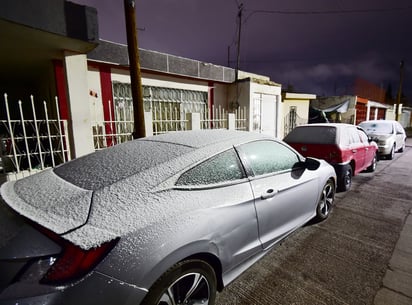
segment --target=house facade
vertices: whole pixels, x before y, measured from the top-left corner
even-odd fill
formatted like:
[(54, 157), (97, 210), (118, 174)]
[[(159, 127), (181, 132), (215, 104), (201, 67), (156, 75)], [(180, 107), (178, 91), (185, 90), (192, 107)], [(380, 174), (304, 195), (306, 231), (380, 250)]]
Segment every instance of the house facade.
[(282, 114), (283, 120), (282, 118), (281, 134), (283, 138), (292, 130), (296, 127), (300, 125), (308, 123), (309, 119), (309, 110), (310, 102), (316, 99), (316, 95), (312, 94), (298, 93), (287, 92), (283, 92), (282, 97), (282, 101), (283, 109)]
[[(118, 143), (130, 140), (133, 127), (133, 103), (131, 96), (127, 46), (98, 39), (97, 11), (93, 8), (61, 0), (33, 0), (19, 1), (5, 0), (0, 3), (0, 32), (3, 46), (0, 51), (0, 89), (3, 95), (0, 117), (1, 156), (0, 170), (16, 173), (17, 178)], [(193, 128), (231, 128), (260, 132), (281, 138), (281, 117), (282, 109), (281, 86), (271, 81), (267, 77), (239, 71), (239, 81), (235, 81), (234, 69), (158, 52), (139, 49), (147, 135)], [(30, 10), (30, 15), (23, 13)]]
[(322, 111), (326, 114), (329, 121), (334, 122), (338, 122), (352, 124), (358, 124), (363, 121), (375, 119), (387, 119), (387, 111), (391, 106), (357, 96), (349, 95), (345, 95), (343, 96), (321, 97), (311, 101), (311, 107)]

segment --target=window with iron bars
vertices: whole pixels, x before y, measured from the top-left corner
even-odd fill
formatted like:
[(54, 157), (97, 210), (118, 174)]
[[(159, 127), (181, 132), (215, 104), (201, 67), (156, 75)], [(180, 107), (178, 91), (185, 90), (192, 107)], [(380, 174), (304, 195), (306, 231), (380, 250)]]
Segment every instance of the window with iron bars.
[[(196, 112), (202, 115), (207, 112), (207, 106), (208, 92), (152, 86), (142, 86), (143, 93), (144, 111), (152, 113), (154, 134), (164, 133), (170, 131), (186, 130), (186, 114), (192, 112)], [(115, 129), (123, 134), (130, 133), (133, 131), (133, 107), (131, 89), (130, 83), (113, 82), (114, 112), (115, 121), (118, 122)]]

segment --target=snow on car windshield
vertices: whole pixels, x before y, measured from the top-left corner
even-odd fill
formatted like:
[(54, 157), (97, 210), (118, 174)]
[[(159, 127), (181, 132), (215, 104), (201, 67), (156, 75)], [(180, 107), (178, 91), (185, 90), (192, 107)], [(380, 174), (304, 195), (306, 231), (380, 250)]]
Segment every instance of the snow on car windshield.
[(285, 137), (284, 141), (288, 143), (296, 143), (317, 144), (336, 144), (336, 128), (332, 126), (302, 126), (294, 129)]
[(193, 150), (193, 148), (185, 146), (164, 142), (158, 142), (139, 140), (125, 143), (100, 151), (81, 157), (54, 169), (55, 174), (69, 182), (84, 189), (91, 190), (95, 190), (107, 186), (132, 175), (173, 159)]
[(393, 132), (393, 127), (391, 122), (387, 122), (381, 121), (383, 122), (364, 122), (359, 125), (369, 134), (371, 133), (374, 134), (392, 134)]

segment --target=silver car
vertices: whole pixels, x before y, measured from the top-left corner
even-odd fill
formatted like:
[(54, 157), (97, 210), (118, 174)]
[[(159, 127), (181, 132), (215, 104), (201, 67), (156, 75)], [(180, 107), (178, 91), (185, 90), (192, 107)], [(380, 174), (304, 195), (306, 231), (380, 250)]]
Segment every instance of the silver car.
[(378, 144), (379, 152), (380, 156), (386, 157), (389, 159), (393, 159), (396, 152), (403, 152), (405, 148), (406, 138), (406, 134), (404, 129), (400, 123), (396, 121), (392, 120), (373, 120), (369, 121), (364, 121), (359, 124), (366, 132), (370, 138)]
[(303, 157), (285, 143), (259, 134), (245, 132), (210, 130), (171, 133), (132, 141), (99, 151), (29, 177), (1, 185), (1, 195), (5, 202), (0, 204), (0, 304), (112, 304), (156, 304), (214, 304), (216, 294), (266, 253), (274, 245), (313, 218), (320, 220), (327, 219), (334, 200), (336, 181), (334, 169), (324, 161)]

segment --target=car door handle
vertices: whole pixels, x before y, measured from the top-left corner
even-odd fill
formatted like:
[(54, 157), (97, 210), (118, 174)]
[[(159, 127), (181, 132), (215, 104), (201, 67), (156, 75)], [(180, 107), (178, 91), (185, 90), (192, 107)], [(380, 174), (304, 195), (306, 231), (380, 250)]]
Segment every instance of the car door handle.
[(266, 192), (261, 195), (261, 199), (266, 199), (274, 197), (278, 192), (277, 190), (272, 189), (268, 189)]
[(353, 149), (352, 152), (355, 153), (357, 152), (357, 149)]

